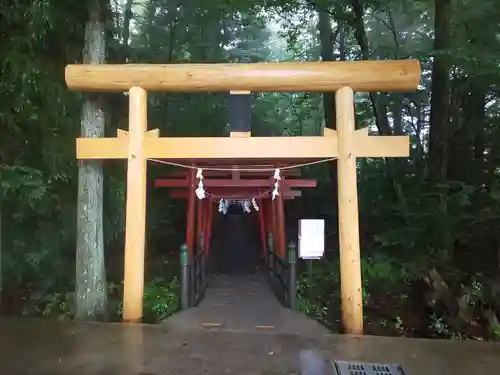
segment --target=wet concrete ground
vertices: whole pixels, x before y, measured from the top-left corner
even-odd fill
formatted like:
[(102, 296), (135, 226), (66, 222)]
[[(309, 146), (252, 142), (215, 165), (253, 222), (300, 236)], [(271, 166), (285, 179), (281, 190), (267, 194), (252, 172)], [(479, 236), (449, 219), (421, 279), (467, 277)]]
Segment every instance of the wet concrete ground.
[(195, 327), (207, 328), (227, 331), (244, 332), (264, 331), (273, 333), (290, 334), (305, 336), (314, 336), (330, 333), (328, 329), (303, 314), (293, 311), (281, 305), (274, 295), (265, 276), (237, 276), (220, 275), (210, 280), (209, 285), (204, 298), (197, 307), (178, 313), (163, 322), (171, 329), (187, 329)]
[(320, 335), (315, 338), (292, 335), (252, 332), (210, 331), (198, 329), (172, 330), (163, 325), (140, 325), (64, 322), (42, 320), (0, 319), (0, 374), (79, 375), (158, 375), (163, 374), (190, 375), (203, 374), (274, 375), (283, 374), (324, 375), (335, 374), (330, 362), (335, 359), (401, 363), (408, 375), (441, 375), (498, 374), (500, 367), (500, 344), (481, 342), (471, 342), (373, 337), (353, 337), (337, 335)]

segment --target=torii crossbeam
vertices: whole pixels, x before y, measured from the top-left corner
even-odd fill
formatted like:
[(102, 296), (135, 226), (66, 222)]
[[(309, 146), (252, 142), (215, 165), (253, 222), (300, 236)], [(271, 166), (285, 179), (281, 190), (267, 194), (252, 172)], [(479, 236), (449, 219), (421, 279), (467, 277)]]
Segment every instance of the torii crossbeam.
[[(144, 258), (146, 211), (146, 160), (150, 158), (200, 163), (215, 159), (223, 161), (230, 159), (235, 164), (257, 161), (277, 165), (280, 161), (297, 162), (336, 158), (338, 163), (339, 240), (340, 247), (342, 323), (347, 333), (359, 334), (363, 332), (362, 291), (360, 259), (356, 157), (409, 157), (409, 136), (369, 136), (366, 130), (355, 131), (354, 91), (408, 91), (417, 89), (420, 78), (420, 63), (416, 60), (399, 60), (393, 61), (269, 63), (243, 64), (101, 65), (69, 65), (66, 69), (66, 81), (69, 88), (84, 91), (129, 91), (129, 132), (120, 131), (116, 138), (77, 138), (77, 159), (128, 159), (123, 320), (138, 321), (143, 315)], [(324, 136), (308, 137), (176, 138), (161, 138), (157, 130), (147, 131), (147, 90), (182, 92), (199, 92), (240, 90), (257, 91), (336, 91), (336, 131), (325, 129)]]

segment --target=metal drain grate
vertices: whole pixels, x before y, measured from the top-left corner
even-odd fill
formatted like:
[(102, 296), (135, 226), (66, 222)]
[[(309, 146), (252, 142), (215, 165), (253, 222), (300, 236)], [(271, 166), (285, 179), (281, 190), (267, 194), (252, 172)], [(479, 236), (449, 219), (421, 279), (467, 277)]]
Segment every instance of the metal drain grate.
[(338, 375), (405, 375), (405, 373), (401, 366), (397, 364), (371, 363), (360, 362), (334, 361), (335, 368)]

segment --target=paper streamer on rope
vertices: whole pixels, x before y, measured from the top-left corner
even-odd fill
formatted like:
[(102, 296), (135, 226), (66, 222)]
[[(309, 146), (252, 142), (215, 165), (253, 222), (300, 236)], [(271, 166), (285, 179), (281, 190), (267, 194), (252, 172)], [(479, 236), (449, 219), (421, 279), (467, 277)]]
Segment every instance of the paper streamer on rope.
[[(275, 168), (274, 178), (276, 181), (273, 190), (268, 190), (264, 192), (257, 196), (250, 199), (238, 200), (229, 200), (215, 195), (211, 193), (204, 190), (203, 181), (203, 170), (198, 167), (196, 177), (199, 181), (195, 193), (200, 200), (210, 196), (215, 199), (219, 199), (218, 212), (223, 214), (227, 214), (229, 206), (236, 204), (240, 205), (245, 213), (251, 213), (252, 208), (256, 211), (260, 210), (256, 200), (257, 199), (264, 196), (268, 194), (272, 191), (273, 193), (273, 201), (275, 196), (279, 195), (278, 190), (279, 186), (277, 181), (281, 180), (280, 175), (280, 170)], [(196, 187), (194, 184), (193, 187)]]
[(223, 214), (227, 214), (228, 206), (227, 201), (224, 199), (220, 199), (219, 204), (218, 211)]
[(249, 201), (248, 200), (244, 200), (243, 202), (242, 200), (242, 204), (243, 210), (244, 212), (249, 213), (251, 212), (250, 205)]
[(255, 198), (252, 198), (252, 205), (255, 211), (259, 211), (260, 210), (259, 206), (258, 206)]
[(203, 184), (203, 172), (201, 168), (198, 168), (197, 171), (196, 178), (199, 180), (197, 190), (196, 188), (195, 192), (199, 200), (206, 198), (206, 196)]
[(272, 199), (274, 202), (275, 198), (279, 195), (279, 181), (281, 180), (280, 173), (280, 169), (278, 168), (276, 168), (274, 172), (274, 177), (273, 177), (275, 181), (274, 185), (274, 189), (272, 192)]
[(252, 205), (255, 211), (259, 211), (260, 210), (259, 206), (258, 206), (255, 198), (252, 198), (252, 200), (246, 200), (230, 201), (226, 199), (221, 199), (219, 200), (218, 211), (222, 214), (227, 214), (229, 206), (233, 204), (239, 204), (242, 208), (243, 212), (247, 213), (251, 213), (252, 209)]

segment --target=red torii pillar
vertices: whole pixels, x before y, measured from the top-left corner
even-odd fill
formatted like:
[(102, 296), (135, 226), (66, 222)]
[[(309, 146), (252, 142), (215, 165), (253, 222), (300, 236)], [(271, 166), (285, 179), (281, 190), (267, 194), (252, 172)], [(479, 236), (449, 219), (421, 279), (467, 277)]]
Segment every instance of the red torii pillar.
[[(278, 251), (282, 260), (286, 260), (286, 245), (285, 222), (284, 199), (281, 189), (281, 184), (280, 182), (279, 191), (279, 195), (275, 198), (277, 212), (276, 219), (278, 243)], [(285, 177), (281, 177), (283, 182), (284, 178)]]
[(259, 206), (258, 216), (260, 233), (262, 248), (264, 258), (267, 262), (267, 235), (266, 231), (265, 214), (266, 211), (264, 203), (264, 199), (261, 198), (256, 201)]
[(270, 231), (272, 235), (272, 238), (273, 250), (276, 255), (278, 249), (277, 232), (276, 227), (277, 229), (276, 210), (275, 201), (271, 200), (269, 200), (269, 206), (270, 208), (268, 218), (269, 216), (269, 223)]
[(187, 212), (186, 235), (186, 244), (188, 248), (188, 251), (190, 258), (194, 255), (194, 246), (193, 239), (194, 241), (195, 221), (195, 189), (194, 185), (195, 179), (195, 169), (191, 169), (188, 177), (189, 185), (188, 191), (190, 192), (188, 196), (187, 203)]
[(206, 212), (204, 228), (204, 244), (205, 248), (204, 249), (207, 256), (209, 253), (212, 227), (213, 217), (213, 208), (214, 202), (212, 197), (208, 197), (206, 204), (208, 205), (205, 212)]
[(195, 253), (196, 255), (199, 248), (201, 236), (202, 236), (204, 227), (203, 228), (204, 220), (204, 201), (206, 200), (201, 200), (197, 198), (196, 197), (197, 202), (196, 229), (196, 240), (195, 242), (196, 246)]

